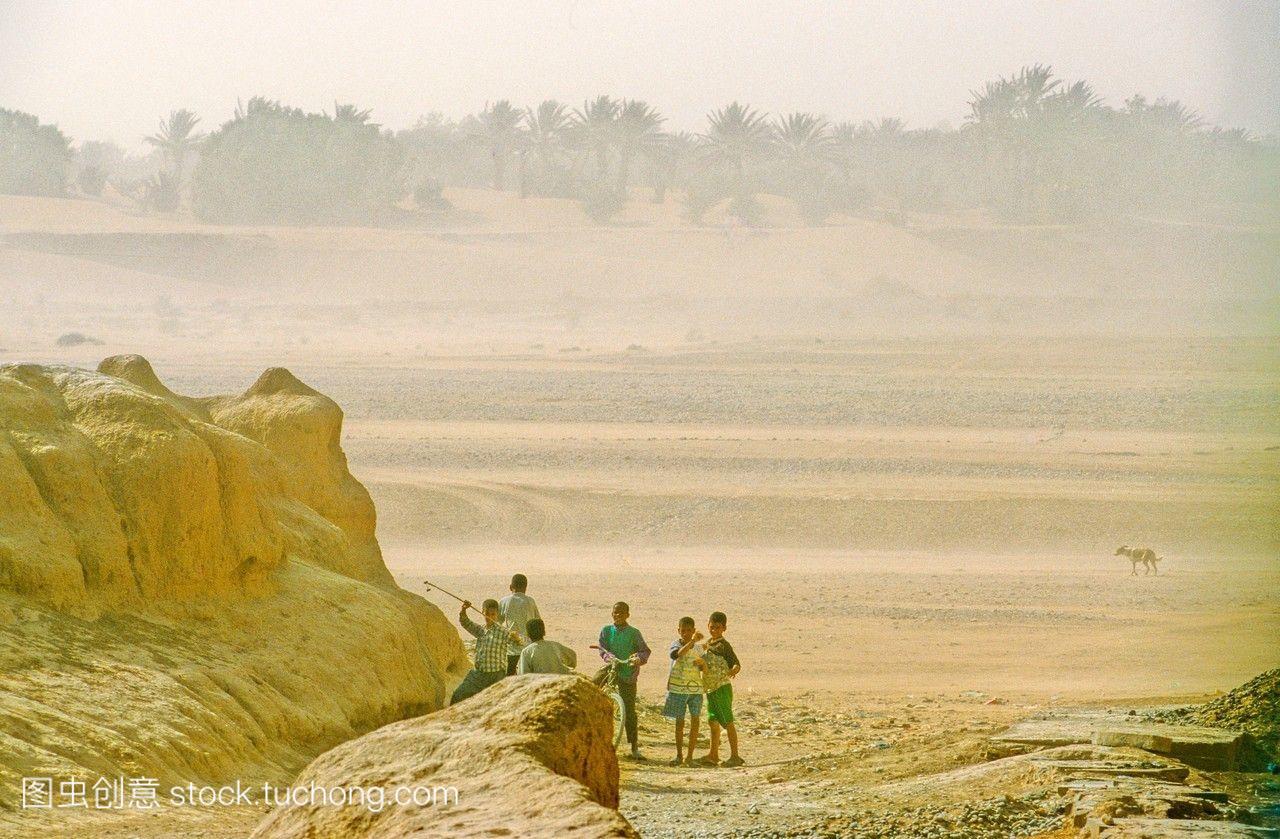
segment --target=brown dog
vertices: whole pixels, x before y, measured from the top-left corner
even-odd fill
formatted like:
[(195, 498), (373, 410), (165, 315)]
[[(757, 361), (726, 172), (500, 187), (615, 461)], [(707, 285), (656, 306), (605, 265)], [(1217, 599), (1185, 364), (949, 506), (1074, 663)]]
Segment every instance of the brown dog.
[(1140, 563), (1146, 568), (1146, 574), (1158, 573), (1156, 564), (1160, 559), (1151, 548), (1130, 548), (1126, 546), (1121, 546), (1116, 551), (1115, 556), (1127, 556), (1131, 561), (1133, 575), (1137, 575), (1137, 568)]

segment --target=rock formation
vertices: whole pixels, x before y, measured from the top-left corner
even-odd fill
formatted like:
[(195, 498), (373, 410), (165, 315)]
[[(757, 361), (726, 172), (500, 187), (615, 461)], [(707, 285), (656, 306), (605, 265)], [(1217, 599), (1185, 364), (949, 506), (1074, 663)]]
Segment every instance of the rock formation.
[(375, 510), (366, 491), (349, 473), (339, 444), (343, 414), (336, 404), (281, 369), (269, 370), (241, 396), (190, 398), (172, 393), (138, 355), (107, 358), (97, 371), (30, 365), (0, 365), (0, 810), (13, 807), (21, 776), (87, 779), (146, 776), (168, 782), (212, 782), (236, 777), (285, 781), (318, 752), (389, 722), (443, 707), (449, 687), (468, 667), (459, 638), (439, 609), (393, 584), (374, 537)]
[[(604, 695), (582, 676), (528, 676), (507, 678), (475, 698), (438, 713), (389, 725), (321, 754), (291, 785), (306, 792), (307, 804), (277, 807), (256, 829), (252, 839), (301, 839), (314, 836), (373, 837), (411, 836), (630, 837), (639, 836), (617, 811), (619, 772), (612, 736), (612, 707)], [(366, 801), (342, 806), (317, 802), (311, 790), (363, 790), (384, 789), (386, 807), (370, 808)], [(426, 806), (391, 804), (394, 789), (456, 789), (457, 794), (435, 795)]]
[(1280, 755), (1280, 667), (1265, 672), (1246, 683), (1203, 705), (1180, 709), (1167, 715), (1171, 721), (1242, 730), (1254, 736), (1263, 753), (1258, 759), (1258, 763), (1274, 762)]

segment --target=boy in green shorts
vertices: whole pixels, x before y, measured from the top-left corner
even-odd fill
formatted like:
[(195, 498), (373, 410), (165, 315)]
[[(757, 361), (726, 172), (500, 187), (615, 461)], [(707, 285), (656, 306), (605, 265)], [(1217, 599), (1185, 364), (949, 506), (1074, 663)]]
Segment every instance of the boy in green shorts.
[(726, 732), (731, 756), (722, 764), (727, 767), (735, 767), (745, 764), (738, 752), (738, 738), (732, 710), (733, 691), (731, 681), (740, 671), (740, 662), (724, 635), (727, 625), (727, 616), (718, 610), (710, 615), (708, 626), (709, 639), (704, 645), (703, 657), (706, 667), (703, 674), (703, 686), (707, 693), (706, 700), (711, 731), (709, 754), (697, 762), (703, 765), (712, 766), (720, 765), (719, 748), (722, 726)]

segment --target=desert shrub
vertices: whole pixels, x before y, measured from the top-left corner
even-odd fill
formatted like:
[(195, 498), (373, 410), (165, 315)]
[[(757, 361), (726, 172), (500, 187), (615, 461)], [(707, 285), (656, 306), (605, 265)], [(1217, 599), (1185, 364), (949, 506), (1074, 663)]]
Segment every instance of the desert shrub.
[(60, 196), (65, 193), (68, 175), (68, 165), (72, 157), (68, 138), (54, 125), (41, 124), (37, 117), (23, 112), (0, 108), (0, 194)]
[(339, 111), (337, 116), (306, 112), (257, 97), (205, 140), (192, 179), (192, 207), (199, 218), (216, 223), (283, 223), (362, 222), (376, 218), (377, 212), (403, 193), (400, 177), (402, 150), (392, 137), (367, 121), (367, 112)]
[(841, 208), (844, 202), (841, 187), (827, 170), (813, 166), (809, 170), (798, 173), (786, 183), (786, 190), (778, 190), (791, 198), (806, 223), (812, 226), (818, 226), (824, 224), (832, 213)]
[(181, 202), (179, 182), (176, 177), (167, 173), (161, 172), (156, 175), (146, 184), (145, 193), (145, 202), (148, 208), (162, 212), (174, 212), (179, 209)]
[(701, 224), (707, 211), (726, 197), (730, 187), (726, 180), (719, 172), (712, 170), (703, 170), (696, 173), (687, 181), (683, 198), (684, 209), (682, 215), (690, 224)]
[(805, 222), (811, 226), (822, 226), (836, 208), (836, 202), (832, 193), (823, 182), (815, 190), (802, 192), (794, 198), (798, 210)]
[(75, 152), (75, 161), (79, 168), (76, 177), (76, 184), (83, 195), (100, 196), (109, 179), (119, 174), (124, 165), (125, 157), (124, 151), (114, 143), (99, 141), (88, 141), (81, 144)]
[(753, 193), (742, 193), (733, 197), (728, 208), (730, 214), (737, 217), (742, 224), (749, 227), (756, 227), (762, 225), (764, 218), (764, 209)]
[(428, 178), (437, 180), (444, 186), (482, 187), (488, 185), (490, 176), (490, 163), (488, 151), (475, 142), (474, 135), (479, 131), (478, 122), (473, 115), (460, 123), (446, 119), (441, 114), (433, 113), (420, 118), (412, 128), (396, 132), (395, 140), (404, 150), (409, 183), (419, 183)]
[(96, 166), (86, 166), (81, 168), (77, 176), (77, 185), (82, 194), (92, 196), (100, 196), (107, 180), (107, 173), (102, 169)]
[(107, 141), (86, 141), (79, 146), (76, 152), (77, 162), (83, 167), (94, 167), (102, 170), (108, 177), (115, 174), (123, 167), (126, 157), (124, 150), (113, 142)]
[(443, 196), (443, 187), (439, 180), (429, 177), (421, 180), (414, 189), (413, 195), (415, 203), (419, 209), (445, 212), (453, 209), (452, 203)]
[(55, 342), (56, 346), (66, 348), (78, 346), (86, 344), (101, 345), (104, 341), (78, 332), (70, 332), (62, 335), (57, 338)]
[(616, 190), (600, 184), (591, 184), (584, 188), (580, 203), (585, 214), (595, 222), (601, 224), (606, 224), (623, 209), (625, 202), (624, 196)]

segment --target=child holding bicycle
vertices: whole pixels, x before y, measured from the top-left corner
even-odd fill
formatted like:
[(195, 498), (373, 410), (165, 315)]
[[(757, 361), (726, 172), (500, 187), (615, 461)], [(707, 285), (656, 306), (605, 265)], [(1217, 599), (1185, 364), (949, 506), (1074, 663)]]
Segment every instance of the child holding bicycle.
[(613, 605), (612, 614), (613, 622), (603, 627), (600, 632), (598, 645), (601, 658), (608, 662), (617, 660), (617, 691), (623, 702), (624, 721), (627, 738), (631, 748), (631, 758), (642, 760), (638, 744), (638, 725), (636, 711), (636, 696), (638, 668), (646, 663), (651, 652), (638, 629), (628, 623), (629, 605), (621, 601)]

